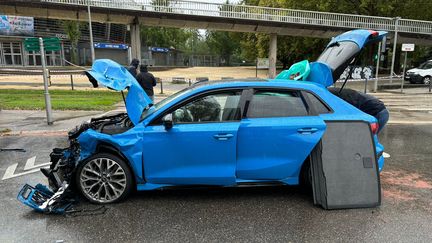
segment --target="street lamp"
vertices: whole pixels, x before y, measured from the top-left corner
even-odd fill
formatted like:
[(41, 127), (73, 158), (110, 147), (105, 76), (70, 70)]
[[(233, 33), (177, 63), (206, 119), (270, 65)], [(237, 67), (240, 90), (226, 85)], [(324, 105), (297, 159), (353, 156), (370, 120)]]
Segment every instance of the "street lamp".
[(92, 64), (94, 63), (95, 59), (95, 55), (93, 39), (92, 26), (91, 14), (90, 7), (90, 0), (87, 1), (88, 14), (89, 28), (90, 42), (91, 56), (92, 60)]
[(397, 44), (398, 33), (398, 29), (399, 21), (401, 18), (402, 17), (398, 17), (394, 18), (395, 22), (394, 37), (393, 50), (392, 59), (390, 75), (390, 82), (391, 84), (393, 80), (394, 68), (395, 60)]

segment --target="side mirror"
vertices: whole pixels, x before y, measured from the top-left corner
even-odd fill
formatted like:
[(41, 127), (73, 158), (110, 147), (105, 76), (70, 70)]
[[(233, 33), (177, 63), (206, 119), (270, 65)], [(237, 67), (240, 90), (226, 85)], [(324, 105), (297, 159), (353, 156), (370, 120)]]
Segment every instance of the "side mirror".
[(173, 120), (172, 113), (168, 114), (167, 114), (162, 118), (162, 122), (166, 130), (168, 130), (172, 128), (173, 126)]

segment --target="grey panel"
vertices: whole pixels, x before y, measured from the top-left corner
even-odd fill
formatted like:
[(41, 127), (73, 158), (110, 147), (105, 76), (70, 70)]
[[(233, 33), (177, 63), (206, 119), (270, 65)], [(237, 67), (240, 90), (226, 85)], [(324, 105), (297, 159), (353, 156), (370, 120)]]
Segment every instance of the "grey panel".
[(314, 195), (314, 203), (320, 205), (324, 208), (328, 209), (345, 208), (372, 207), (380, 205), (381, 197), (379, 175), (375, 147), (369, 124), (363, 121), (339, 121), (337, 122), (326, 122), (327, 128), (320, 144), (316, 147), (312, 156), (312, 180)]

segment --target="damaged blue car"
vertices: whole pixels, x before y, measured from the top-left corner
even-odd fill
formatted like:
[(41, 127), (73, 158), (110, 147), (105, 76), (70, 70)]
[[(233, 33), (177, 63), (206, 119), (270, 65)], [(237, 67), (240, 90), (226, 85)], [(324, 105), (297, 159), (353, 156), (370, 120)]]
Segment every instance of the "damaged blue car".
[[(319, 59), (311, 64), (310, 73), (303, 81), (281, 80), (240, 80), (199, 82), (155, 104), (149, 98), (137, 82), (124, 67), (110, 60), (104, 59), (96, 60), (92, 68), (86, 74), (95, 87), (102, 85), (117, 91), (128, 90), (125, 102), (127, 112), (93, 119), (78, 126), (68, 134), (70, 144), (69, 148), (56, 148), (51, 154), (51, 168), (42, 171), (48, 178), (52, 192), (72, 190), (81, 194), (91, 202), (102, 204), (118, 202), (125, 198), (134, 190), (150, 190), (181, 186), (220, 186), (225, 187), (281, 184), (285, 185), (312, 184), (311, 162), (314, 154), (328, 129), (328, 121), (359, 121), (366, 124), (368, 136), (372, 139), (371, 156), (361, 159), (363, 168), (372, 168), (376, 172), (384, 166), (383, 149), (377, 138), (377, 122), (375, 118), (362, 112), (330, 93), (326, 87), (333, 84), (366, 44), (380, 40), (387, 33), (364, 30), (356, 30), (341, 35), (333, 39)], [(32, 198), (35, 188), (31, 188), (19, 195), (20, 200), (35, 207)]]

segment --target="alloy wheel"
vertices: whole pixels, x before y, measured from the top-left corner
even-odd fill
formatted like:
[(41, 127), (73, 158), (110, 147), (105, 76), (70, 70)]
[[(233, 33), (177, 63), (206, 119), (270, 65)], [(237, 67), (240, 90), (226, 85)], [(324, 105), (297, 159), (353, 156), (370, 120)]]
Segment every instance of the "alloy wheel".
[(100, 203), (107, 203), (115, 201), (122, 196), (126, 189), (127, 183), (126, 173), (119, 163), (109, 158), (96, 158), (89, 161), (85, 164), (80, 173), (79, 178), (81, 188), (86, 197)]

